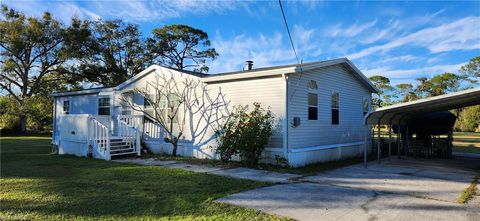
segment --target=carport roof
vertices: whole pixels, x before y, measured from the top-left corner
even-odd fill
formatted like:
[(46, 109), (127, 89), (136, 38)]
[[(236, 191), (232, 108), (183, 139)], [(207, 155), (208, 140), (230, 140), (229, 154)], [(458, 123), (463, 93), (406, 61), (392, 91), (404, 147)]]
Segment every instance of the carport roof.
[(372, 112), (368, 113), (365, 117), (365, 123), (377, 124), (380, 119), (380, 124), (404, 124), (410, 119), (420, 114), (424, 114), (433, 112), (449, 110), (480, 104), (480, 88), (475, 88), (448, 94), (442, 95), (418, 100), (379, 108)]

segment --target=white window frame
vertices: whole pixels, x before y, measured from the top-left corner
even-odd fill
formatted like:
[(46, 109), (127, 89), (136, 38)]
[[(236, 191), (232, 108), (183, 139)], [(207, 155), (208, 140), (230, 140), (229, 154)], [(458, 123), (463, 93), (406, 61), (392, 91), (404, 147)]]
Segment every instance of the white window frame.
[[(318, 120), (318, 111), (319, 107), (318, 96), (318, 89), (317, 82), (314, 80), (309, 80), (308, 83), (307, 88), (308, 86), (307, 101), (307, 119), (309, 120)], [(316, 115), (315, 119), (311, 118), (313, 119), (310, 118), (310, 108), (315, 108), (316, 110)], [(311, 94), (316, 96), (316, 104), (311, 104), (310, 101), (310, 96)]]
[[(132, 104), (133, 104), (134, 99), (134, 95), (133, 92), (127, 92), (123, 94), (122, 95), (122, 100), (120, 101), (121, 111), (121, 115), (132, 115), (133, 113), (133, 108), (129, 105)], [(123, 95), (127, 94), (128, 94), (127, 100), (128, 98), (129, 100), (128, 102), (123, 100), (126, 96)], [(128, 112), (130, 113), (125, 113)], [(128, 103), (129, 101), (130, 103)]]
[[(144, 96), (143, 99), (143, 108), (144, 112), (152, 111), (151, 112), (152, 117), (155, 114), (153, 110), (153, 106), (149, 103), (148, 102)], [(152, 99), (150, 100), (155, 100), (155, 94), (150, 94), (148, 96)]]
[[(339, 125), (340, 123), (340, 93), (336, 91), (332, 91), (331, 94), (331, 100), (330, 98), (331, 104), (331, 124), (334, 125)], [(334, 123), (334, 119), (333, 110), (337, 110), (338, 114), (338, 118), (337, 123)], [(337, 98), (336, 102), (335, 103), (334, 99)], [(333, 96), (336, 95), (335, 97)]]
[[(70, 101), (68, 98), (67, 100), (63, 100), (62, 105), (63, 114), (67, 114), (66, 115), (70, 114), (71, 110), (70, 112), (71, 108)], [(68, 107), (66, 111), (65, 108), (66, 110), (65, 105), (66, 101), (68, 103)]]
[[(97, 100), (97, 113), (98, 115), (107, 116), (111, 116), (112, 112), (112, 98), (109, 96), (99, 96)], [(107, 98), (109, 99), (108, 106), (105, 105), (101, 106), (100, 105), (100, 99), (104, 99)], [(108, 115), (104, 114), (100, 114), (100, 109), (103, 108), (101, 109), (106, 108), (110, 109), (109, 110), (109, 114)]]
[[(170, 123), (170, 118), (168, 116), (172, 111), (172, 110), (168, 105), (168, 103), (166, 99), (165, 100), (165, 104), (162, 108), (163, 110), (167, 110), (163, 112), (167, 114), (167, 117), (166, 115), (168, 122), (166, 123)], [(178, 123), (179, 118), (179, 114), (181, 114), (181, 111), (179, 110), (177, 110), (177, 113), (173, 120), (173, 124)], [(169, 94), (169, 96), (175, 95), (173, 94)]]
[[(171, 112), (171, 108), (168, 107), (167, 100), (166, 98), (161, 98), (159, 101), (162, 105), (158, 108), (162, 110), (162, 113), (166, 116), (164, 116), (167, 121), (169, 121), (166, 123), (170, 123), (170, 119), (167, 115)], [(154, 115), (155, 114), (153, 110), (154, 107), (151, 105), (146, 106), (146, 101), (144, 97), (144, 106), (143, 104), (144, 111), (148, 111), (152, 110), (152, 115)], [(179, 111), (174, 119), (174, 123), (178, 123), (179, 115), (180, 113), (181, 115), (181, 111)], [(156, 94), (150, 94), (152, 100), (156, 100)]]

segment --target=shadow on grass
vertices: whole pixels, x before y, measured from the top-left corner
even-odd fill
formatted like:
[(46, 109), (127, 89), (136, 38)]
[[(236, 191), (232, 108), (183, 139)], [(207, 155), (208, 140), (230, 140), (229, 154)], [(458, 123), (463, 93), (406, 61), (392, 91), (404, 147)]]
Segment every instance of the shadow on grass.
[(155, 219), (208, 218), (225, 219), (232, 216), (241, 219), (247, 219), (258, 216), (263, 219), (270, 220), (278, 218), (258, 212), (212, 202), (217, 198), (268, 184), (242, 180), (237, 180), (211, 175), (167, 168), (130, 165), (69, 156), (61, 156), (48, 154), (50, 148), (48, 139), (11, 139), (1, 138), (1, 176), (0, 219), (69, 219), (73, 218), (90, 219)]

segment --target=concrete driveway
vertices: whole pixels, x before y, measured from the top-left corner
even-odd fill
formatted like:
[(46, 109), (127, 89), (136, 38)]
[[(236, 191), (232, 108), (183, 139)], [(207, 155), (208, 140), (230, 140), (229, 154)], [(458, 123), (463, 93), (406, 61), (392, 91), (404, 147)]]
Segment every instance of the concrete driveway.
[(218, 200), (218, 201), (261, 210), (268, 213), (289, 217), (299, 220), (404, 220), (412, 221), (437, 220), (480, 220), (480, 205), (465, 205), (456, 203), (457, 199), (478, 173), (480, 166), (480, 159), (473, 159), (462, 158), (456, 160), (394, 159), (390, 162), (370, 163), (367, 170), (360, 164), (342, 168), (313, 176), (304, 177), (295, 183), (276, 185), (235, 194)]

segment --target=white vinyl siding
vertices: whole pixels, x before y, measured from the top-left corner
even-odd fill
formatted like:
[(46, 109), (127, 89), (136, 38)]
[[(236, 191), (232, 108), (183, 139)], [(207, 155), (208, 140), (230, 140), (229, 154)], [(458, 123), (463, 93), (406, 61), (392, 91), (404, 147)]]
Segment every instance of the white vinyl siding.
[[(68, 101), (69, 105), (69, 114), (90, 114), (94, 115), (97, 114), (97, 94), (85, 94), (83, 95), (79, 95), (60, 97), (55, 97), (54, 101), (56, 106), (56, 110), (55, 117), (58, 120), (61, 115), (64, 115), (64, 111), (63, 107), (64, 101)], [(59, 135), (58, 126), (55, 124), (54, 132), (57, 137)]]
[[(267, 145), (267, 148), (277, 148), (281, 150), (283, 147), (283, 121), (285, 117), (285, 92), (286, 88), (285, 81), (282, 76), (274, 76), (276, 77), (254, 79), (237, 81), (214, 83), (209, 83), (209, 87), (214, 94), (218, 93), (218, 89), (221, 88), (221, 92), (225, 94), (226, 98), (230, 100), (229, 109), (233, 110), (233, 106), (246, 105), (252, 106), (253, 102), (259, 102), (262, 107), (269, 108), (273, 113), (275, 117), (274, 133), (270, 139), (270, 141)], [(306, 106), (305, 104), (302, 109), (305, 113)]]
[[(267, 148), (279, 148), (282, 155), (283, 141), (283, 121), (285, 117), (285, 94), (286, 87), (284, 78), (280, 75), (271, 77), (257, 78), (234, 81), (212, 82), (206, 83), (211, 95), (216, 96), (220, 90), (225, 96), (225, 98), (229, 103), (228, 108), (231, 112), (235, 106), (242, 105), (248, 105), (252, 106), (253, 102), (257, 102), (261, 103), (262, 107), (269, 108), (275, 116), (275, 127), (274, 134), (270, 139)], [(213, 149), (207, 146), (216, 146), (214, 137), (215, 133), (215, 125), (197, 125), (195, 121), (191, 126), (190, 122), (186, 122), (186, 127), (184, 133), (184, 138), (196, 144), (201, 143), (201, 148)], [(126, 91), (138, 88), (144, 89), (147, 82), (154, 83), (156, 80), (154, 72), (123, 88)], [(157, 70), (157, 74), (175, 74), (177, 81), (182, 82), (184, 77), (197, 78), (193, 76), (174, 71), (167, 71)], [(192, 128), (197, 128), (201, 129), (207, 127), (206, 134), (192, 139)], [(149, 108), (148, 105), (143, 104), (145, 108)], [(305, 113), (306, 104), (303, 108)], [(192, 116), (195, 118), (199, 116)], [(152, 90), (150, 93), (154, 93)]]
[[(289, 75), (288, 92), (288, 112), (289, 122), (293, 122), (294, 117), (301, 117), (301, 125), (295, 128), (289, 127), (288, 141), (289, 149), (311, 147), (325, 145), (359, 142), (364, 140), (364, 133), (363, 116), (360, 114), (363, 109), (363, 97), (370, 97), (370, 92), (364, 84), (345, 68), (339, 65), (303, 72)], [(315, 80), (318, 85), (318, 120), (308, 120), (308, 113), (304, 110), (308, 103), (308, 90), (306, 86), (310, 80)], [(339, 95), (340, 125), (332, 125), (332, 103), (331, 105), (332, 92), (338, 92)]]

